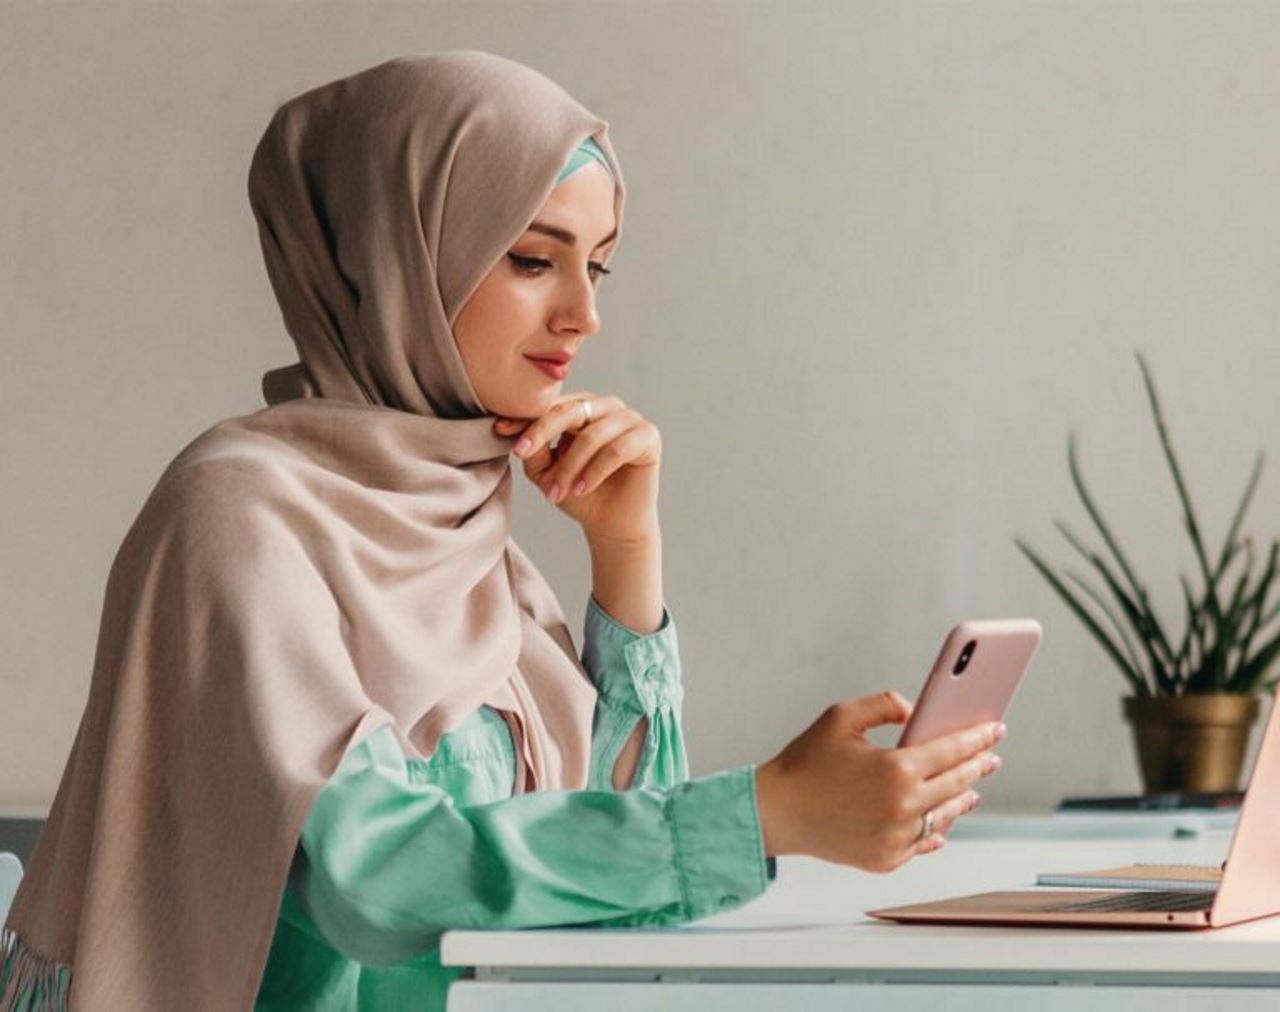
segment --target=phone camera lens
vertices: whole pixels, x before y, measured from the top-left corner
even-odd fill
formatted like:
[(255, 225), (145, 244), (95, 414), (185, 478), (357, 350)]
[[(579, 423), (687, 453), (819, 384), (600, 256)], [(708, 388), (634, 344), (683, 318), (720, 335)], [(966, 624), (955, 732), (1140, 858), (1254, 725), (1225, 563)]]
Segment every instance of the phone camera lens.
[(952, 675), (960, 675), (965, 671), (976, 649), (977, 645), (976, 641), (971, 640), (965, 644), (952, 671)]

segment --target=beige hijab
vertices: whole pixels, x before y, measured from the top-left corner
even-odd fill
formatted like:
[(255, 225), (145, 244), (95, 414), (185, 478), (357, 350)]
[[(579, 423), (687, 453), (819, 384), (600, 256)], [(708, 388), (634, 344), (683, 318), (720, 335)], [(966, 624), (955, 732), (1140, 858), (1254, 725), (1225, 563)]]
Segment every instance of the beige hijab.
[(591, 135), (612, 163), (619, 226), (624, 190), (605, 124), (543, 75), (493, 54), (465, 51), (398, 58), (307, 92), (278, 109), (254, 153), (248, 184), (268, 272), (302, 363), (263, 377), (270, 407), (216, 424), (181, 451), (161, 477), (119, 549), (108, 578), (89, 698), (51, 813), (7, 921), (3, 948), (16, 956), (0, 1009), (25, 988), (42, 983), (51, 1005), (68, 981), (75, 1010), (249, 1010), (266, 961), (288, 869), (310, 805), (350, 747), (390, 723), (407, 755), (429, 755), (443, 734), (485, 702), (504, 711), (517, 729), (525, 775), (539, 789), (584, 786), (594, 698), (555, 596), (511, 538), (509, 440), (495, 436), (454, 345), (451, 325), (473, 290), (531, 221), (574, 147)]

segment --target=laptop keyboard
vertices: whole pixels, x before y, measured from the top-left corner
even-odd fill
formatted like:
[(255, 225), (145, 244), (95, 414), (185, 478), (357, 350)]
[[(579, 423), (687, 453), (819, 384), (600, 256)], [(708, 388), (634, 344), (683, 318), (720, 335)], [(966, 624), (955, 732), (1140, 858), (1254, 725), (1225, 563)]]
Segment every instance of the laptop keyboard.
[(1207, 910), (1213, 905), (1214, 894), (1194, 893), (1175, 891), (1142, 891), (1107, 896), (1081, 902), (1047, 905), (1041, 908), (1041, 912), (1178, 912)]

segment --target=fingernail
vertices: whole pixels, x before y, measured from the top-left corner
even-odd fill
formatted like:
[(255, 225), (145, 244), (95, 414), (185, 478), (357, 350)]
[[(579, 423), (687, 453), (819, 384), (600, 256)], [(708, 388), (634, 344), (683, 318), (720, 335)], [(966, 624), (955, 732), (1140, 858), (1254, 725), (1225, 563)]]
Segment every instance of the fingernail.
[(944, 847), (946, 842), (946, 837), (938, 836), (934, 845), (933, 850), (935, 852), (942, 849)]
[(976, 792), (973, 792), (968, 807), (968, 811), (971, 811), (977, 808), (981, 802), (981, 795)]
[(527, 437), (522, 437), (517, 443), (515, 447), (515, 453), (520, 456), (522, 456), (531, 448), (532, 444), (531, 440)]
[(995, 725), (994, 733), (995, 741), (999, 741), (1003, 739), (1007, 731), (1006, 725), (1002, 722)]
[(574, 484), (573, 491), (575, 495), (580, 495), (585, 491), (586, 483), (584, 479), (580, 479)]
[(988, 773), (993, 773), (999, 770), (1002, 766), (1002, 759), (997, 755), (991, 755), (987, 761), (986, 768)]
[(560, 488), (557, 483), (553, 483), (548, 493), (548, 499), (553, 503), (558, 502), (560, 497)]

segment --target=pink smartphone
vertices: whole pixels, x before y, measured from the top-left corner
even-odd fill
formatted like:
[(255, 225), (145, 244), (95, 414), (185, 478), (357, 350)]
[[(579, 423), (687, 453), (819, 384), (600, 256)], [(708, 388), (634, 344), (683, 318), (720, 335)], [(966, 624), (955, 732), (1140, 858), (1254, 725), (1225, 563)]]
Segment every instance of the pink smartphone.
[(920, 744), (945, 734), (980, 723), (1001, 720), (1042, 638), (1042, 627), (1033, 619), (967, 620), (953, 628), (946, 638), (898, 742), (898, 747)]

